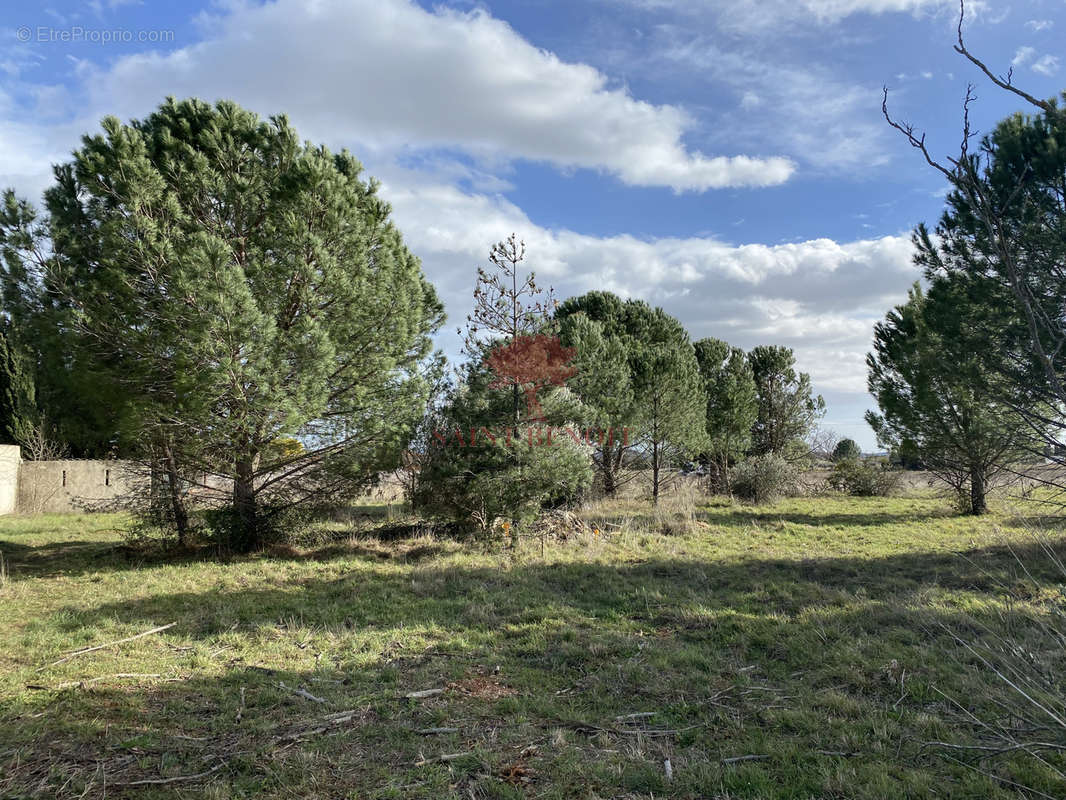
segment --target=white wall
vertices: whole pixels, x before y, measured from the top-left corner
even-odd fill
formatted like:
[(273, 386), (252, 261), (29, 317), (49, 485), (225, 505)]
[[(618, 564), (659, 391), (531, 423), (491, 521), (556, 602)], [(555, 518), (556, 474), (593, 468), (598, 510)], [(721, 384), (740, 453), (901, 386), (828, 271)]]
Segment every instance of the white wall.
[(18, 481), (20, 457), (20, 448), (16, 445), (0, 445), (0, 514), (10, 514), (15, 512), (18, 498)]

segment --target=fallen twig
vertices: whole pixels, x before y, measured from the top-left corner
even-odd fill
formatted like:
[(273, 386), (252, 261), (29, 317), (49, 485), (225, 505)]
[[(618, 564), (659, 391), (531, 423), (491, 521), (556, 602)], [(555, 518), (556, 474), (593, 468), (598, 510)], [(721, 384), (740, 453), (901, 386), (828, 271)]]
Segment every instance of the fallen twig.
[(987, 752), (995, 754), (1003, 754), (1019, 750), (1041, 750), (1066, 751), (1066, 745), (1056, 743), (1038, 742), (1022, 742), (1009, 745), (993, 746), (971, 745), (956, 744), (942, 741), (927, 741), (922, 743), (923, 747), (933, 746), (961, 750), (969, 750), (977, 752)]
[(720, 763), (725, 764), (731, 764), (743, 762), (754, 761), (769, 759), (770, 755), (760, 754), (749, 754), (721, 759)]
[(99, 645), (74, 651), (63, 658), (39, 668), (35, 671), (40, 672), (49, 667), (58, 665), (70, 660), (81, 655), (100, 650), (116, 645), (138, 639), (167, 630), (175, 626), (178, 622), (173, 622), (132, 636)]
[(441, 694), (445, 691), (443, 688), (432, 688), (434, 689), (429, 689), (411, 692), (404, 695), (405, 699), (422, 699), (432, 697)]
[(705, 727), (705, 723), (674, 729), (638, 728), (619, 728), (596, 725), (579, 721), (565, 720), (555, 720), (557, 724), (585, 733), (599, 732), (623, 736), (635, 736), (656, 737), (677, 735), (682, 732)]
[(620, 722), (641, 719), (648, 718), (656, 715), (657, 712), (637, 712), (634, 713), (615, 716), (615, 720)]
[(205, 777), (223, 768), (229, 762), (223, 761), (210, 769), (193, 775), (177, 776), (169, 778), (151, 779), (145, 779), (123, 783), (111, 783), (112, 786), (162, 785), (178, 782), (197, 780)]
[(140, 673), (114, 673), (116, 674), (101, 676), (75, 681), (70, 681), (57, 684), (53, 686), (49, 686), (37, 684), (27, 684), (25, 688), (36, 690), (59, 690), (83, 686), (115, 678), (159, 678), (164, 677), (160, 674)]
[(474, 754), (470, 751), (450, 754), (444, 754), (428, 759), (424, 757), (418, 761), (414, 762), (414, 766), (421, 766), (429, 763), (448, 762), (457, 760)]
[(302, 687), (294, 689), (279, 681), (279, 687), (287, 691), (289, 691), (310, 701), (318, 703), (323, 703), (327, 702), (325, 698), (321, 698), (314, 695), (307, 691)]
[(421, 735), (433, 735), (457, 733), (459, 729), (454, 727), (433, 727), (418, 730), (417, 733)]
[(324, 716), (315, 724), (310, 727), (296, 730), (277, 736), (273, 740), (277, 742), (298, 741), (317, 734), (325, 732), (352, 721), (358, 715), (365, 712), (358, 709), (346, 710), (348, 711), (337, 712)]

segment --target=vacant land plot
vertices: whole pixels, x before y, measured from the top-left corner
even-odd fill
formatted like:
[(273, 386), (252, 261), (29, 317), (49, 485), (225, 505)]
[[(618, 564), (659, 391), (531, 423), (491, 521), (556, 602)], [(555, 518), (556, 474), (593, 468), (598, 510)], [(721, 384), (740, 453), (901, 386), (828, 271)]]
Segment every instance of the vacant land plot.
[[(0, 521), (0, 546), (7, 570), (0, 582), (0, 796), (80, 797), (551, 798), (890, 798), (1015, 796), (1010, 780), (1062, 797), (1049, 771), (1013, 754), (968, 767), (931, 742), (972, 743), (976, 734), (965, 713), (994, 714), (1001, 686), (965, 657), (950, 631), (979, 636), (980, 623), (998, 624), (1008, 606), (1015, 618), (1040, 618), (1057, 590), (1051, 574), (1033, 573), (1046, 590), (1024, 590), (1008, 542), (1023, 556), (1033, 545), (1008, 518), (961, 519), (935, 498), (790, 500), (770, 509), (710, 504), (697, 508), (695, 525), (662, 525), (635, 502), (590, 510), (593, 532), (513, 549), (483, 550), (444, 540), (363, 533), (328, 546), (227, 560), (203, 556), (175, 561), (147, 560), (121, 545), (118, 518), (101, 516), (10, 518)], [(165, 630), (79, 653), (168, 625)]]

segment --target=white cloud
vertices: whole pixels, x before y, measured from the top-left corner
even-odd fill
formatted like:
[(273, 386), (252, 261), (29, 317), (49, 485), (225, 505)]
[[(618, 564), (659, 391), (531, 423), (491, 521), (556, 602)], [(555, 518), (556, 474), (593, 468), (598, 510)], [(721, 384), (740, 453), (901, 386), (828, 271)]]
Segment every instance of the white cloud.
[(1018, 48), (1012, 60), (1012, 66), (1021, 66), (1032, 60), (1036, 53), (1035, 47), (1027, 46), (1023, 46)]
[(383, 195), (392, 203), (397, 222), (445, 300), (452, 321), (466, 318), (476, 265), (484, 262), (489, 245), (514, 231), (524, 238), (528, 247), (527, 267), (564, 297), (599, 288), (648, 300), (678, 317), (694, 337), (715, 336), (746, 348), (770, 342), (794, 347), (800, 368), (811, 373), (817, 391), (865, 393), (864, 355), (870, 348), (873, 326), (889, 308), (905, 299), (907, 289), (920, 274), (911, 261), (912, 247), (907, 234), (841, 243), (826, 238), (779, 245), (752, 244), (736, 245), (707, 237), (644, 239), (628, 235), (600, 237), (536, 226), (520, 209), (502, 197), (468, 193), (446, 185), (426, 185), (418, 176), (397, 172), (384, 176)]
[(914, 13), (951, 6), (950, 0), (802, 0), (800, 5), (810, 13), (822, 20), (835, 22), (852, 15), (863, 13), (877, 15), (891, 13)]
[(1026, 27), (1035, 32), (1039, 32), (1053, 28), (1054, 23), (1052, 20), (1042, 19), (1040, 20), (1030, 20), (1026, 22)]
[(741, 97), (740, 106), (746, 110), (753, 110), (763, 105), (762, 98), (756, 93), (752, 91), (745, 91)]
[(661, 67), (664, 63), (683, 71), (686, 76), (698, 75), (715, 85), (725, 85), (742, 95), (741, 107), (746, 109), (743, 97), (756, 94), (762, 104), (762, 113), (756, 118), (744, 117), (717, 126), (724, 141), (736, 138), (736, 129), (743, 127), (745, 138), (785, 152), (792, 158), (820, 170), (853, 172), (855, 168), (882, 165), (888, 162), (889, 142), (888, 130), (877, 115), (880, 85), (863, 86), (848, 82), (832, 69), (807, 61), (801, 64), (768, 61), (759, 51), (727, 51), (716, 45), (716, 37), (691, 32), (678, 26), (663, 25), (657, 29), (651, 65)]
[(1035, 72), (1048, 76), (1054, 75), (1059, 70), (1059, 57), (1050, 54), (1046, 54), (1036, 59), (1036, 48), (1029, 46), (1023, 46), (1018, 48), (1012, 61), (1012, 66), (1019, 67), (1029, 64), (1031, 69)]
[(1046, 54), (1032, 64), (1031, 69), (1036, 72), (1047, 76), (1051, 76), (1057, 73), (1059, 68), (1059, 57), (1052, 55)]
[[(69, 154), (78, 140), (78, 135), (84, 129), (69, 125), (46, 126), (33, 122), (16, 121), (3, 114), (0, 118), (0, 188), (14, 187), (19, 195), (35, 202), (39, 201), (41, 194), (53, 182), (51, 164), (69, 160)], [(4, 105), (2, 92), (0, 92), (0, 110)]]
[(682, 108), (639, 101), (625, 89), (612, 87), (604, 74), (587, 65), (566, 62), (528, 42), (505, 23), (480, 10), (464, 14), (444, 7), (429, 13), (408, 0), (281, 0), (263, 5), (240, 5), (201, 24), (208, 38), (198, 44), (171, 52), (130, 55), (90, 78), (92, 106), (142, 114), (159, 102), (164, 94), (229, 97), (263, 114), (285, 110), (305, 133), (317, 138), (355, 140), (373, 149), (454, 147), (487, 159), (526, 159), (549, 162), (564, 168), (600, 169), (633, 186), (668, 186), (677, 191), (701, 191), (716, 187), (779, 185), (791, 176), (794, 165), (784, 157), (709, 156), (687, 148), (682, 138), (694, 123)]
[[(630, 5), (659, 13), (667, 10), (701, 16), (713, 15), (716, 28), (732, 32), (747, 33), (781, 30), (783, 23), (795, 24), (835, 25), (852, 16), (861, 15), (909, 14), (913, 16), (924, 16), (946, 14), (954, 16), (958, 10), (958, 0), (734, 0), (728, 3), (709, 3), (705, 0), (628, 0)], [(967, 5), (967, 14), (970, 19), (984, 15), (989, 5), (983, 0), (971, 0)]]

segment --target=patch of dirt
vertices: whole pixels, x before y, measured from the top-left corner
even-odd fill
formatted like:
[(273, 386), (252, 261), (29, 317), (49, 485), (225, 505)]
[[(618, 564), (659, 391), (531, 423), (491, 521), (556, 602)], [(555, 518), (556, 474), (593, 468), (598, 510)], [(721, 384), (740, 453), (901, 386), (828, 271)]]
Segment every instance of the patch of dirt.
[(474, 675), (448, 684), (447, 688), (452, 691), (465, 696), (486, 700), (494, 700), (517, 695), (517, 690), (501, 683), (497, 675)]

